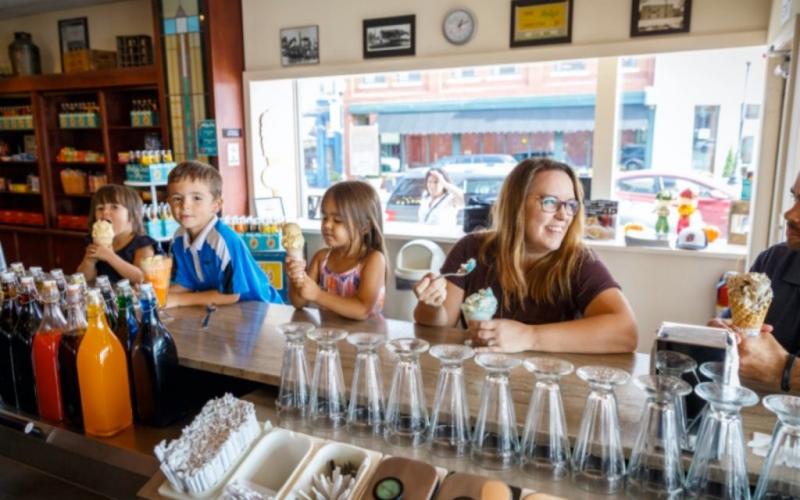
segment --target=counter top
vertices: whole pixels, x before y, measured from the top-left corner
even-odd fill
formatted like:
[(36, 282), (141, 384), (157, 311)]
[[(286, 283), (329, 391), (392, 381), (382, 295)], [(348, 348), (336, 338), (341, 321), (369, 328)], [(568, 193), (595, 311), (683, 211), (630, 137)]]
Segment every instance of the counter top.
[[(419, 337), (433, 344), (463, 342), (462, 330), (454, 328), (433, 328), (395, 320), (350, 321), (331, 313), (310, 309), (297, 310), (293, 307), (247, 302), (218, 309), (211, 318), (208, 329), (199, 328), (205, 312), (201, 307), (171, 310), (176, 319), (167, 325), (176, 340), (181, 365), (279, 386), (284, 339), (275, 327), (288, 321), (307, 321), (313, 324), (345, 329), (350, 332), (384, 333), (388, 338)], [(624, 446), (628, 451), (632, 445), (645, 398), (643, 392), (629, 382), (616, 390)], [(623, 369), (635, 376), (649, 373), (649, 356), (643, 353), (601, 355), (563, 354), (556, 355), (573, 363), (576, 368), (586, 365), (604, 365)], [(573, 373), (562, 379), (561, 387), (569, 434), (574, 438), (577, 434), (589, 386)], [(511, 382), (518, 426), (524, 425), (534, 377), (521, 367), (512, 372)], [(746, 439), (750, 440), (754, 431), (770, 434), (776, 418), (759, 404), (743, 411)], [(464, 367), (471, 414), (477, 413), (484, 370), (469, 360)], [(428, 409), (432, 406), (439, 363), (429, 355), (422, 355), (421, 360)], [(345, 341), (339, 343), (345, 383), (349, 389), (356, 350)], [(388, 395), (394, 361), (394, 356), (381, 349), (380, 354), (383, 365), (384, 390)], [(752, 474), (757, 474), (762, 460), (748, 451), (748, 468)], [(315, 346), (310, 340), (306, 345), (309, 368), (313, 369)], [(523, 359), (536, 353), (514, 355)]]

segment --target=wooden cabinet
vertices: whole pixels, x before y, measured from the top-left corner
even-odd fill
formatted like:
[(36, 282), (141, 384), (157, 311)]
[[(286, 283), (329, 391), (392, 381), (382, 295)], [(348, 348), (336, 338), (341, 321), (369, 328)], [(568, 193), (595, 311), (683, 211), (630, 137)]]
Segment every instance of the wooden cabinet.
[[(31, 109), (33, 128), (11, 129), (0, 128), (0, 174), (6, 185), (14, 185), (16, 190), (28, 184), (30, 175), (38, 178), (39, 192), (12, 192), (5, 190), (0, 193), (0, 239), (9, 262), (20, 260), (28, 266), (61, 267), (67, 273), (74, 272), (83, 255), (88, 227), (81, 225), (81, 218), (89, 216), (92, 196), (88, 188), (88, 176), (105, 176), (107, 183), (123, 183), (125, 179), (125, 164), (118, 161), (118, 153), (132, 150), (169, 149), (169, 135), (163, 120), (164, 101), (155, 67), (110, 70), (70, 75), (46, 75), (0, 80), (0, 107)], [(158, 117), (154, 125), (142, 127), (132, 126), (131, 113), (135, 104), (143, 101), (156, 103)], [(59, 115), (66, 110), (96, 110), (97, 121), (89, 126), (77, 127), (60, 123)], [(62, 173), (68, 169), (74, 174), (70, 179), (86, 176), (87, 184), (84, 190), (62, 182)], [(98, 153), (89, 159), (72, 155), (58, 155), (65, 148)], [(25, 161), (11, 161), (12, 155), (25, 152), (26, 145), (36, 153)]]

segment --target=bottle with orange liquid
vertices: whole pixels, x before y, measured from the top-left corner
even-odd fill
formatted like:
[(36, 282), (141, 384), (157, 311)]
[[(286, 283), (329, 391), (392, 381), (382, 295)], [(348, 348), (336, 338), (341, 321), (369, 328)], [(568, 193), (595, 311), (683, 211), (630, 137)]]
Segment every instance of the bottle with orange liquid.
[(132, 411), (130, 397), (128, 372), (125, 351), (121, 343), (108, 326), (105, 311), (105, 302), (99, 289), (91, 288), (87, 297), (87, 310), (88, 328), (78, 350), (78, 374), (83, 415), (84, 427), (87, 434), (104, 437), (114, 435), (132, 424)]
[(38, 407), (40, 416), (51, 421), (59, 422), (63, 420), (63, 410), (61, 396), (59, 376), (58, 347), (63, 333), (66, 327), (66, 322), (60, 307), (60, 295), (56, 282), (52, 280), (43, 280), (41, 298), (44, 305), (42, 320), (33, 338), (32, 356), (36, 385)]

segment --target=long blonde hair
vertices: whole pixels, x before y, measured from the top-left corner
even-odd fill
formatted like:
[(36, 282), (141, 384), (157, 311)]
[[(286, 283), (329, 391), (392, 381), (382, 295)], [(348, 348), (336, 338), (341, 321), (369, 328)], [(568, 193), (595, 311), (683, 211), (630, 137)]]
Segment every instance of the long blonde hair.
[(325, 204), (326, 200), (331, 200), (336, 206), (337, 210), (345, 221), (350, 238), (350, 242), (347, 249), (348, 255), (358, 248), (358, 259), (362, 261), (372, 249), (387, 255), (384, 238), (382, 232), (382, 210), (379, 196), (375, 190), (370, 184), (360, 181), (341, 181), (328, 188), (322, 198), (321, 205)]
[(524, 266), (525, 258), (526, 199), (535, 182), (537, 174), (546, 171), (562, 171), (572, 180), (575, 199), (581, 201), (583, 197), (582, 187), (572, 168), (563, 163), (547, 159), (527, 159), (518, 164), (505, 179), (493, 211), (493, 226), (482, 243), (479, 254), (483, 264), (496, 266), (498, 279), (502, 289), (504, 308), (510, 309), (513, 298), (522, 308), (527, 297), (536, 303), (554, 305), (571, 295), (571, 277), (577, 268), (585, 251), (582, 241), (584, 212), (582, 203), (573, 218), (559, 248), (538, 259), (527, 271)]

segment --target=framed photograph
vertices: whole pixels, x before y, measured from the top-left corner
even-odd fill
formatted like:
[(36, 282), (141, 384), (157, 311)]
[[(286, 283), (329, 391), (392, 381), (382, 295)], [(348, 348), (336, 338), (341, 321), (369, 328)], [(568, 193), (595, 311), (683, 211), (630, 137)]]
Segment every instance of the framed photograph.
[(317, 25), (282, 29), (280, 30), (281, 44), (281, 66), (287, 66), (313, 64), (319, 64), (319, 28)]
[(630, 37), (668, 34), (673, 33), (685, 33), (690, 31), (691, 5), (691, 0), (633, 0)]
[(365, 59), (372, 58), (415, 55), (415, 15), (370, 19), (363, 21), (363, 55)]
[(510, 47), (515, 47), (562, 43), (571, 43), (571, 36), (573, 9), (573, 0), (511, 0)]
[(59, 40), (62, 68), (63, 72), (63, 53), (74, 50), (89, 49), (89, 38), (87, 17), (81, 17), (79, 18), (64, 19), (58, 21)]
[(260, 218), (273, 218), (281, 221), (285, 221), (285, 212), (281, 197), (264, 197), (262, 198), (255, 198), (254, 203), (255, 201), (256, 216)]

